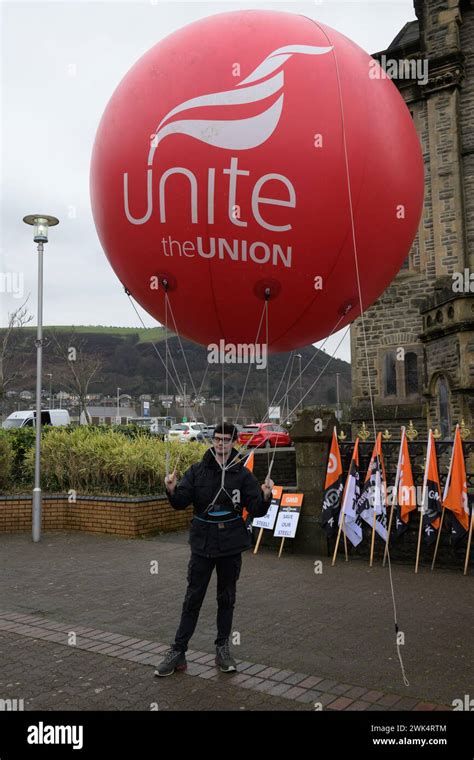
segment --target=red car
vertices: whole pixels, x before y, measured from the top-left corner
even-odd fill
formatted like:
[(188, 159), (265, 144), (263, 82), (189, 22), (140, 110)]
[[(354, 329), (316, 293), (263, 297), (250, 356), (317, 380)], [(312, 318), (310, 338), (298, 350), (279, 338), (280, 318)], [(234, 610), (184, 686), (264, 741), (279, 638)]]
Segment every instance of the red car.
[(238, 442), (247, 446), (265, 448), (272, 448), (278, 446), (291, 446), (292, 442), (288, 433), (284, 428), (279, 425), (270, 423), (261, 423), (245, 426), (238, 436)]

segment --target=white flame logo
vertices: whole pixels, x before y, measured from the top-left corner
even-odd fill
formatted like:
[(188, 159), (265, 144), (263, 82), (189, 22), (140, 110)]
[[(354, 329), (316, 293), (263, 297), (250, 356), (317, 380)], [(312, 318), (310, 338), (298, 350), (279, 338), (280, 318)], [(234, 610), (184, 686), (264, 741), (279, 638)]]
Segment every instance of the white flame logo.
[(329, 457), (329, 460), (327, 469), (327, 473), (329, 474), (333, 474), (337, 469), (337, 459), (336, 457), (332, 452)]
[(282, 111), (284, 95), (283, 91), (278, 98), (268, 109), (253, 117), (233, 120), (183, 119), (169, 122), (173, 117), (183, 111), (206, 106), (241, 105), (262, 101), (284, 89), (284, 71), (276, 72), (293, 54), (320, 55), (330, 52), (332, 47), (320, 47), (305, 45), (291, 45), (280, 48), (269, 54), (258, 67), (232, 90), (208, 94), (190, 99), (172, 109), (162, 120), (157, 127), (153, 136), (148, 158), (148, 166), (152, 165), (155, 150), (164, 138), (172, 134), (184, 134), (220, 148), (235, 150), (247, 150), (260, 145), (270, 137), (278, 124)]

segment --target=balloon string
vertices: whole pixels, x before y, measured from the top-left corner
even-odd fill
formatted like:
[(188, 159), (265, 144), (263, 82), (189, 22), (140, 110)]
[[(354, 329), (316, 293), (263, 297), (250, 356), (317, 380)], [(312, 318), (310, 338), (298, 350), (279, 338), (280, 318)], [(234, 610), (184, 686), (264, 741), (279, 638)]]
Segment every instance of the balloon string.
[[(349, 325), (339, 341), (331, 356), (329, 356), (328, 360), (325, 365), (321, 370), (319, 374), (308, 389), (304, 395), (301, 400), (303, 400), (311, 391), (317, 383), (322, 376), (332, 360), (334, 359), (336, 353), (346, 336), (351, 326)], [(298, 407), (300, 402), (298, 404), (290, 411), (289, 411), (287, 416), (282, 420), (281, 424), (283, 424), (291, 417), (294, 412)], [(241, 451), (241, 457), (244, 456), (249, 447), (245, 445)], [(259, 444), (253, 448), (254, 450), (260, 447), (263, 444)]]
[[(264, 304), (258, 327), (255, 342), (255, 346), (258, 343), (264, 318), (265, 318), (266, 328), (266, 340), (265, 345), (267, 353), (266, 380), (266, 391), (267, 411), (264, 416), (268, 415), (269, 405), (269, 373), (268, 350), (268, 346), (269, 342), (268, 337), (269, 333), (268, 326), (268, 306), (269, 296), (267, 293)], [(235, 421), (236, 423), (240, 413), (240, 409), (242, 404), (252, 364), (249, 362), (249, 367), (238, 410), (238, 415)], [(249, 447), (248, 445), (243, 447), (238, 458), (238, 462), (242, 462), (242, 451), (248, 451)], [(234, 460), (231, 462), (226, 463), (225, 468), (226, 470), (238, 463)], [(270, 451), (268, 451), (268, 467), (270, 470), (270, 464), (269, 459), (270, 455)]]
[[(269, 389), (269, 319), (269, 293), (265, 300), (265, 327), (266, 331), (265, 342), (267, 355), (266, 358), (266, 409), (270, 420)], [(267, 479), (269, 478), (270, 468), (270, 450), (268, 447), (267, 452)], [(276, 443), (275, 443), (273, 455), (275, 455)]]
[[(188, 362), (174, 315), (171, 303), (166, 292), (166, 297), (168, 301), (168, 306), (171, 314), (176, 335), (178, 339), (181, 350), (192, 386), (197, 399), (197, 392)], [(224, 470), (223, 463), (220, 462), (213, 447), (211, 445), (210, 450), (212, 455), (223, 471)], [(197, 423), (197, 418), (191, 406), (189, 407), (191, 416)], [(223, 488), (223, 479), (222, 481), (221, 488), (215, 496), (213, 503)], [(204, 413), (201, 408), (201, 413), (206, 426), (207, 422)]]
[[(324, 340), (320, 348), (317, 348), (314, 354), (308, 361), (301, 371), (301, 377), (316, 358), (320, 356), (321, 353), (326, 353), (322, 350), (329, 339), (337, 330), (340, 323), (344, 318), (345, 314), (339, 316), (337, 321), (328, 336)], [(300, 373), (286, 390), (285, 394), (281, 397), (275, 405), (279, 405), (288, 395), (288, 394), (293, 388), (299, 380)], [(306, 397), (307, 393), (299, 400), (298, 404)], [(272, 403), (272, 406), (275, 399), (275, 396)], [(288, 419), (290, 415), (285, 418)], [(294, 407), (296, 409), (298, 405)]]
[[(235, 423), (237, 423), (240, 416), (240, 413), (243, 401), (245, 395), (246, 389), (252, 365), (249, 361), (249, 365), (243, 389), (241, 396), (239, 405), (236, 416)], [(258, 328), (255, 341), (255, 345), (257, 345), (260, 334), (261, 328), (265, 313), (265, 308), (266, 304), (264, 304), (262, 311)]]
[[(293, 366), (295, 359), (295, 351), (293, 348), (290, 354), (289, 354), (287, 363), (279, 382), (278, 387), (275, 392), (275, 399), (278, 392), (283, 381), (283, 379), (286, 374), (286, 371), (289, 367), (288, 378), (286, 385), (286, 389), (285, 394), (283, 397), (283, 417), (285, 414), (285, 406), (289, 412), (290, 410), (290, 404), (288, 400), (288, 389), (290, 385), (292, 372), (293, 372)], [(274, 404), (272, 400), (272, 406), (278, 406), (278, 404)]]
[[(324, 35), (331, 46), (335, 63), (341, 117), (343, 140), (344, 156), (349, 204), (351, 223), (356, 278), (358, 291), (365, 358), (374, 437), (375, 441), (377, 436), (371, 374), (370, 369), (363, 305), (355, 228), (352, 193), (350, 178), (344, 108), (338, 60), (335, 47), (326, 31), (314, 20), (310, 19)], [(396, 608), (396, 603), (387, 535), (386, 544), (391, 592), (394, 614), (394, 623), (395, 627), (397, 652), (399, 660), (404, 684), (409, 687), (409, 682), (407, 678), (400, 649)], [(377, 460), (380, 469), (379, 455), (377, 451)]]
[[(224, 419), (225, 397), (225, 385), (224, 362), (224, 358), (225, 357), (221, 356), (221, 401), (222, 405), (221, 426), (221, 432), (222, 436), (224, 435), (223, 431)], [(227, 462), (222, 461), (221, 489), (224, 489), (225, 471)]]
[[(288, 420), (304, 398), (310, 393), (321, 377), (329, 364), (334, 357), (336, 352), (341, 344), (347, 332), (347, 330), (337, 345), (332, 355), (315, 380), (304, 395), (298, 402), (298, 403), (286, 416), (281, 422), (282, 425)], [(324, 340), (321, 349), (319, 349), (307, 363), (304, 369), (307, 369), (316, 356), (323, 352), (322, 350), (327, 341), (336, 330), (339, 324), (344, 317), (343, 313), (338, 319), (328, 336)], [(241, 457), (247, 453), (250, 448), (248, 444), (243, 446), (241, 453)], [(288, 389), (287, 392), (281, 397), (276, 405), (278, 405), (287, 397)], [(262, 419), (262, 421), (266, 420), (268, 416), (268, 410)], [(275, 403), (276, 393), (272, 401), (272, 406)], [(298, 377), (290, 387), (290, 390), (297, 381)], [(263, 444), (258, 444), (254, 449), (258, 448)], [(303, 374), (304, 370), (300, 373)], [(281, 385), (281, 380), (279, 386)]]
[[(166, 401), (168, 405), (169, 386), (168, 369), (168, 301), (169, 300), (165, 299), (165, 385)], [(166, 476), (170, 475), (169, 474), (170, 448), (170, 442), (167, 434), (165, 443), (166, 449), (165, 448), (166, 470)]]
[[(343, 320), (345, 315), (341, 314), (338, 318), (330, 333), (324, 340), (321, 347), (316, 350), (314, 354), (302, 370), (301, 375), (303, 375), (305, 371), (314, 360), (318, 356), (322, 353), (325, 345), (328, 340), (338, 328), (339, 323)], [(297, 406), (294, 407), (281, 422), (282, 425), (290, 418), (294, 411), (305, 397), (309, 394), (323, 374), (329, 363), (334, 356), (342, 341), (339, 341), (338, 345), (327, 363), (316, 379), (302, 398), (298, 402)], [(278, 391), (282, 381), (281, 379), (272, 400), (271, 405), (280, 405), (284, 400), (288, 398), (288, 394), (298, 380), (299, 376), (298, 376), (289, 387), (287, 387), (286, 392), (276, 401)], [(249, 450), (250, 446), (246, 445), (242, 448), (242, 454)], [(267, 411), (262, 419), (262, 423), (268, 419), (268, 409)], [(258, 444), (255, 448), (259, 448), (262, 444)], [(289, 381), (291, 378), (291, 370), (290, 372)]]
[(298, 408), (302, 402), (311, 391), (316, 384), (322, 376), (329, 365), (334, 358), (336, 353), (346, 336), (350, 328), (349, 324), (346, 329), (333, 352), (329, 357), (326, 363), (315, 380), (308, 389), (297, 404), (288, 414), (285, 420), (291, 417)]
[[(167, 373), (167, 375), (171, 380), (178, 394), (182, 393), (182, 387), (180, 388), (169, 370), (167, 370), (166, 364), (155, 344), (154, 341), (150, 341), (152, 345), (154, 350), (161, 362)], [(127, 295), (131, 304), (141, 323), (144, 329), (148, 329), (145, 324), (141, 316), (135, 306), (131, 297), (131, 293), (125, 287), (124, 290)], [(169, 356), (176, 374), (177, 374), (174, 364), (172, 357), (170, 352)], [(180, 384), (179, 376), (177, 375), (177, 380)]]
[[(178, 339), (183, 357), (196, 399), (197, 399), (197, 392), (193, 377), (189, 366), (184, 348), (170, 301), (166, 291), (165, 295), (171, 315), (176, 335)], [(215, 496), (212, 502), (212, 506), (221, 492), (222, 491), (227, 492), (224, 486), (225, 472), (225, 463), (219, 460), (213, 447), (211, 445), (210, 450), (212, 455), (221, 468), (221, 487)], [(221, 385), (222, 413), (221, 425), (224, 423), (224, 405), (225, 401), (224, 378), (224, 362), (222, 362)], [(190, 415), (197, 422), (196, 416), (190, 405)], [(206, 417), (201, 407), (201, 413), (206, 426), (207, 424)]]
[[(181, 350), (186, 367), (196, 399), (197, 399), (197, 392), (193, 377), (189, 366), (179, 332), (177, 326), (172, 307), (166, 292), (166, 297), (168, 301), (169, 309), (171, 314), (176, 335), (178, 339)], [(201, 407), (201, 414), (206, 425), (207, 425), (207, 420)], [(190, 406), (191, 417), (193, 413)], [(197, 422), (195, 414), (194, 416)]]
[[(177, 391), (178, 395), (183, 394), (184, 396), (184, 392), (171, 352), (169, 352), (169, 358), (170, 360), (176, 375), (177, 382), (170, 372), (167, 370), (166, 363), (158, 350), (154, 341), (150, 341), (154, 350), (161, 362), (176, 391)], [(124, 287), (124, 290), (134, 310), (144, 329), (148, 329), (145, 324), (132, 299), (130, 291)], [(219, 462), (211, 446), (210, 450), (216, 461)], [(191, 416), (197, 421), (192, 409), (191, 410)]]

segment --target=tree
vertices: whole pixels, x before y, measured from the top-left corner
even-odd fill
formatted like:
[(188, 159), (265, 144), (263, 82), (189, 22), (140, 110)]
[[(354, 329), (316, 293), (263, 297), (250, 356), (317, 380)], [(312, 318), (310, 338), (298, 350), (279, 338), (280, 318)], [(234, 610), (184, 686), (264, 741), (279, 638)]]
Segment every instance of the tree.
[[(29, 295), (24, 302), (14, 311), (8, 314), (8, 324), (3, 333), (0, 339), (0, 409), (3, 417), (3, 408), (7, 387), (15, 380), (23, 375), (23, 371), (27, 362), (27, 356), (31, 351), (24, 350), (24, 346), (19, 338), (25, 339), (24, 333), (20, 334), (21, 328), (28, 324), (34, 317), (27, 312), (26, 305)], [(21, 344), (21, 351), (18, 350)]]
[(255, 422), (260, 422), (264, 418), (268, 411), (267, 406), (267, 401), (265, 396), (261, 393), (255, 393), (250, 400), (250, 404), (249, 404), (252, 415), (254, 416)]
[[(79, 401), (79, 420), (83, 411), (86, 419), (86, 424), (91, 424), (91, 419), (87, 409), (87, 403), (86, 398), (92, 379), (99, 373), (103, 366), (103, 362), (98, 354), (92, 354), (86, 351), (86, 339), (78, 337), (73, 327), (70, 333), (59, 334), (52, 330), (52, 336), (55, 346), (54, 352), (56, 356), (63, 360), (64, 373), (65, 377), (69, 377), (69, 382), (64, 378), (62, 382), (68, 392), (77, 394)], [(103, 380), (103, 378), (96, 378), (95, 382)]]

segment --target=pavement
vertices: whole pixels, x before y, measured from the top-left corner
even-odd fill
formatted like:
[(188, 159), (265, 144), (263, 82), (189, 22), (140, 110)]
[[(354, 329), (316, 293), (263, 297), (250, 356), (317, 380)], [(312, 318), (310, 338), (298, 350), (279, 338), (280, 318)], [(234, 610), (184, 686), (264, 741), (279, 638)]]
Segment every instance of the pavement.
[(81, 533), (47, 532), (36, 545), (26, 533), (0, 536), (1, 589), (0, 596), (0, 705), (16, 699), (23, 710), (157, 710), (400, 711), (439, 711), (452, 709), (453, 700), (473, 695), (474, 661), (472, 596), (473, 578), (458, 571), (423, 567), (416, 576), (411, 566), (391, 564), (399, 628), (405, 640), (400, 649), (410, 686), (404, 686), (397, 654), (388, 568), (356, 559), (331, 566), (328, 558), (288, 554), (278, 558), (274, 550), (262, 548), (257, 555), (246, 551), (238, 587), (233, 629), (233, 651), (239, 665), (237, 674), (221, 674), (214, 666), (216, 580), (213, 575), (188, 655), (188, 671), (161, 680), (153, 676), (153, 670), (175, 635), (184, 596), (189, 549), (186, 531), (144, 539), (127, 539)]

